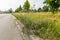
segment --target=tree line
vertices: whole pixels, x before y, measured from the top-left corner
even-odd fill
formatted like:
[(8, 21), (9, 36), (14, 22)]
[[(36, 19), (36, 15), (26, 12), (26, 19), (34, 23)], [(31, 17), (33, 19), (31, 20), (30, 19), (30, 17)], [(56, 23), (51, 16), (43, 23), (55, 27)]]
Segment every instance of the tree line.
[[(35, 9), (31, 8), (30, 10), (30, 4), (28, 0), (26, 0), (26, 1), (23, 6), (22, 8), (21, 4), (15, 11), (16, 12), (30, 12), (28, 11), (33, 12), (39, 12), (43, 11), (47, 12), (49, 9), (47, 5), (46, 7), (46, 5), (41, 8)], [(35, 6), (35, 5), (34, 4), (34, 6)]]
[[(42, 8), (40, 7), (37, 9), (34, 8), (36, 6), (34, 3), (33, 8), (31, 8), (31, 6), (28, 0), (25, 1), (23, 7), (21, 5), (18, 8), (16, 8), (15, 12), (52, 12), (53, 14), (56, 13), (57, 11), (60, 11), (60, 0), (44, 0), (43, 4), (45, 4)], [(12, 8), (9, 9), (8, 12), (11, 13), (13, 12)], [(5, 12), (7, 12), (6, 10)], [(37, 5), (39, 5), (37, 4)], [(34, 8), (34, 9), (33, 8)]]
[[(45, 5), (41, 8), (36, 9), (38, 10), (31, 8), (30, 10), (30, 6), (31, 6), (28, 0), (26, 0), (26, 3), (25, 1), (23, 7), (21, 7), (21, 5), (14, 11), (17, 12), (30, 12), (28, 11), (32, 12), (30, 11), (35, 12), (49, 12), (47, 11), (51, 12), (56, 13), (54, 12), (60, 11), (59, 7), (60, 9), (60, 0), (44, 0), (43, 4), (47, 4)], [(35, 6), (35, 5), (34, 4), (34, 6)]]

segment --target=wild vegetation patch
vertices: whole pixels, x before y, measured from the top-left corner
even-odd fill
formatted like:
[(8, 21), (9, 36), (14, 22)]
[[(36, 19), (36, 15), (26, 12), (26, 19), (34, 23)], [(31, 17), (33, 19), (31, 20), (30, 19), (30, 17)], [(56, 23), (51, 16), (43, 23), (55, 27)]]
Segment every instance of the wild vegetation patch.
[[(41, 38), (43, 38), (45, 40), (60, 40), (60, 17), (59, 19), (60, 15), (56, 14), (52, 15), (54, 14), (42, 13), (32, 13), (34, 14), (30, 13), (19, 13), (21, 14), (17, 13), (12, 14), (19, 20), (21, 20), (19, 21), (23, 23), (25, 27), (23, 27), (27, 29), (27, 33), (33, 33)], [(23, 31), (24, 31), (24, 30), (23, 29)]]

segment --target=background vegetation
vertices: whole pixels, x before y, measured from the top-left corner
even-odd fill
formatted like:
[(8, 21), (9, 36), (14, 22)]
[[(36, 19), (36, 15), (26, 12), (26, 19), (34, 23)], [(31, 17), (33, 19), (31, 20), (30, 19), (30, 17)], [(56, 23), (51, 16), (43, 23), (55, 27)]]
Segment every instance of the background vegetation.
[[(17, 13), (13, 14), (18, 20), (21, 20), (19, 21), (23, 23), (25, 27), (23, 27), (27, 29), (27, 33), (33, 33), (41, 38), (45, 40), (60, 40), (60, 14), (54, 14), (54, 15), (51, 13), (47, 14), (49, 13), (43, 12), (41, 13), (32, 13), (34, 14), (30, 13), (29, 14), (27, 13), (19, 13), (21, 14)], [(45, 13), (46, 13), (46, 14), (45, 15)], [(52, 17), (52, 15), (53, 15), (53, 16)], [(24, 31), (24, 30), (23, 29), (23, 31)]]
[[(19, 6), (21, 7), (17, 8), (15, 12), (20, 12), (22, 13), (18, 13), (12, 14), (19, 20), (21, 20), (19, 21), (23, 23), (25, 27), (24, 27), (23, 32), (26, 33), (26, 32), (24, 32), (25, 29), (28, 29), (26, 30), (27, 32), (28, 36), (30, 34), (34, 34), (38, 36), (44, 40), (60, 40), (60, 13), (59, 15), (60, 11), (59, 13), (60, 9), (59, 11), (60, 5), (60, 0), (44, 0), (44, 4), (45, 4), (42, 8), (38, 8), (38, 10), (34, 9), (30, 9), (30, 4), (28, 0), (26, 0), (26, 1), (23, 6), (24, 7)], [(35, 5), (34, 6), (35, 8)], [(26, 14), (26, 12), (27, 12), (27, 13)], [(36, 13), (35, 14), (35, 12), (36, 12)], [(55, 13), (56, 13), (56, 14), (55, 15)], [(53, 16), (53, 14), (54, 14), (54, 15)]]
[[(45, 4), (42, 8), (34, 9), (33, 9), (35, 6), (35, 4), (34, 4), (32, 9), (31, 6), (28, 0), (26, 0), (26, 3), (25, 1), (23, 7), (21, 7), (21, 4), (19, 8), (17, 8), (15, 12), (17, 11), (18, 12), (22, 12), (20, 11), (25, 12), (52, 12), (53, 14), (57, 12), (58, 11), (60, 11), (60, 0), (44, 0), (43, 4)], [(38, 4), (37, 3), (37, 5), (38, 5)]]

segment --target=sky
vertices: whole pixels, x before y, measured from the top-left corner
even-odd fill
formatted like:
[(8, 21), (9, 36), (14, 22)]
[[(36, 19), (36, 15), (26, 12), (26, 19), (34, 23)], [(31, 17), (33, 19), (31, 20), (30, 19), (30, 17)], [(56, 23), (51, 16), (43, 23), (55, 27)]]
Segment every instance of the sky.
[[(11, 8), (14, 10), (20, 6), (20, 5), (24, 6), (23, 5), (26, 0), (0, 0), (0, 10), (3, 11), (7, 10)], [(44, 0), (29, 0), (29, 1), (32, 9), (34, 4), (35, 4), (35, 8), (38, 9), (40, 7), (44, 6), (43, 3)]]

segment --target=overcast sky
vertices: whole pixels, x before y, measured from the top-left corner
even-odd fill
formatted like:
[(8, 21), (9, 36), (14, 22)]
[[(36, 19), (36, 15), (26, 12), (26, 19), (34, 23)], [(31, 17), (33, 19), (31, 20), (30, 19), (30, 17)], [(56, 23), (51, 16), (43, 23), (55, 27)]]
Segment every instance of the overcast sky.
[[(5, 10), (9, 10), (7, 9), (12, 8), (14, 10), (18, 7), (20, 6), (18, 5), (23, 5), (26, 0), (0, 0), (0, 10), (4, 11)], [(29, 1), (31, 5), (32, 8), (35, 3), (36, 5), (35, 9), (36, 8), (38, 8), (43, 6), (43, 1), (45, 0), (29, 0)]]

